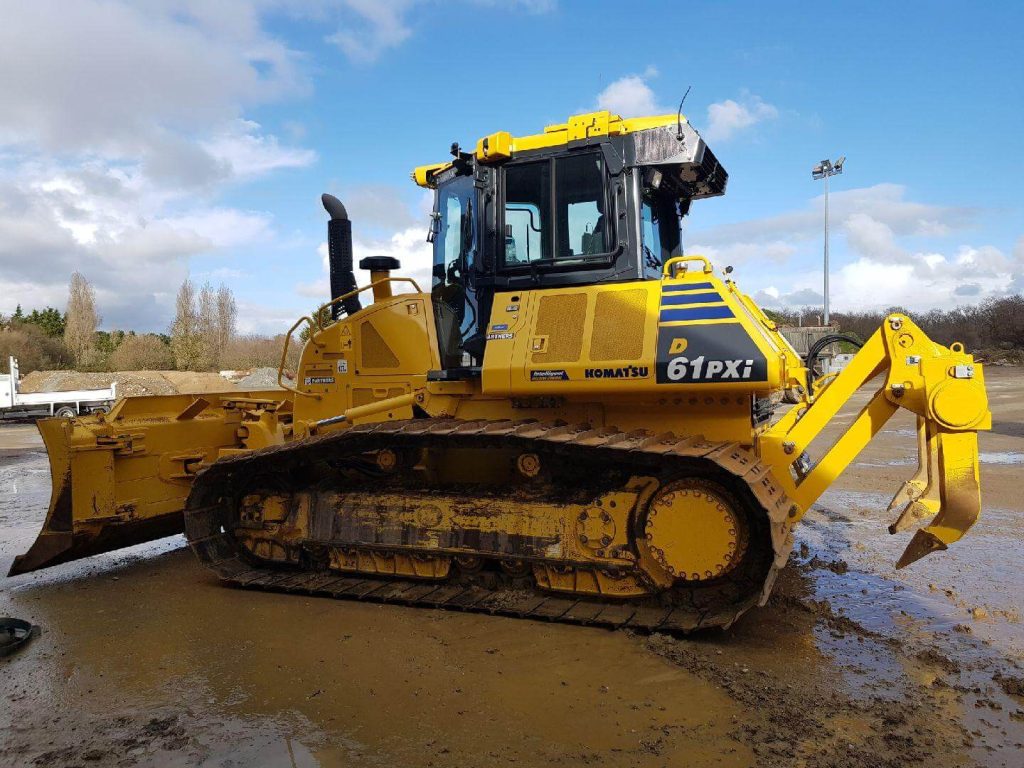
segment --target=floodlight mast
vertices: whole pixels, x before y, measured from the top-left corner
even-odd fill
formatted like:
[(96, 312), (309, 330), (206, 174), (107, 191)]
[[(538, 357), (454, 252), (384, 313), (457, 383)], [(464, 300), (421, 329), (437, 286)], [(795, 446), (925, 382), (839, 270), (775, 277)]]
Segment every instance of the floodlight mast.
[(843, 154), (834, 163), (828, 159), (823, 160), (812, 168), (812, 178), (816, 180), (823, 179), (825, 184), (824, 203), (825, 214), (824, 265), (824, 280), (823, 323), (826, 327), (830, 324), (829, 297), (829, 177), (842, 173), (846, 158)]

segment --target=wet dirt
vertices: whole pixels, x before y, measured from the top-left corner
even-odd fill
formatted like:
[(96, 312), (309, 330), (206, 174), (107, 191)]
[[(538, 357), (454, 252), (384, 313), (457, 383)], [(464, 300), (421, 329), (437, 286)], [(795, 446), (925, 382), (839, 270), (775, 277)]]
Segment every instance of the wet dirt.
[[(1024, 749), (1024, 630), (1020, 618), (1024, 579), (1024, 523), (1019, 466), (1009, 462), (983, 463), (984, 516), (963, 541), (900, 572), (891, 567), (911, 534), (887, 535), (884, 511), (891, 494), (912, 471), (914, 445), (912, 419), (899, 413), (803, 521), (795, 553), (768, 606), (749, 613), (730, 630), (681, 639), (455, 613), (241, 591), (220, 586), (177, 537), (0, 582), (0, 612), (41, 624), (44, 633), (18, 654), (0, 662), (0, 766), (61, 766), (606, 765), (1018, 766)], [(50, 477), (41, 445), (32, 425), (0, 426), (0, 570), (31, 543), (44, 516)], [(987, 370), (996, 428), (982, 437), (982, 452), (1013, 455), (1024, 450), (1024, 370)]]

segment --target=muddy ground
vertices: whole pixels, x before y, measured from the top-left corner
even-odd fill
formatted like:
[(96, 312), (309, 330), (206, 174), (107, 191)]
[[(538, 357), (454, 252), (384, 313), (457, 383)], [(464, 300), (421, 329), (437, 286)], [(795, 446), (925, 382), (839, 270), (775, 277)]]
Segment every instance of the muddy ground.
[[(769, 605), (748, 614), (731, 630), (682, 639), (427, 610), (248, 592), (221, 587), (176, 538), (0, 582), (0, 614), (27, 618), (42, 626), (43, 634), (21, 653), (0, 662), (0, 766), (323, 766), (344, 765), (473, 766), (487, 765), (774, 766), (1021, 766), (1024, 753), (1024, 631), (1020, 616), (1024, 591), (1024, 370), (989, 370), (994, 430), (981, 438), (985, 514), (964, 541), (899, 573), (891, 568), (910, 535), (888, 536), (883, 511), (893, 490), (912, 472), (915, 452), (912, 417), (900, 413), (807, 517), (800, 529), (798, 548)], [(49, 487), (46, 459), (31, 424), (0, 426), (0, 571), (30, 544), (44, 515)]]

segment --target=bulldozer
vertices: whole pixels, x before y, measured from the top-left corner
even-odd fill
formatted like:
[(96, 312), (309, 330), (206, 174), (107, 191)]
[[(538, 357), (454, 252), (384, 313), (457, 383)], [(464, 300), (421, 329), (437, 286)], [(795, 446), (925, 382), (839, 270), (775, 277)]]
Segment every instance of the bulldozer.
[[(52, 498), (40, 536), (9, 570), (15, 575), (182, 532), (197, 557), (230, 585), (259, 589), (673, 633), (728, 627), (752, 606), (765, 603), (792, 547), (794, 526), (901, 407), (917, 415), (918, 469), (892, 498), (890, 533), (916, 529), (896, 567), (903, 567), (960, 539), (980, 515), (977, 432), (991, 426), (982, 368), (959, 342), (947, 347), (933, 341), (904, 313), (892, 313), (866, 341), (839, 336), (861, 347), (839, 374), (814, 375), (814, 350), (801, 359), (771, 319), (725, 270), (682, 250), (681, 225), (693, 201), (724, 194), (729, 174), (683, 115), (631, 118), (600, 112), (573, 116), (532, 136), (493, 132), (468, 151), (453, 143), (448, 161), (415, 168), (412, 179), (435, 196), (427, 237), (433, 248), (431, 286), (419, 286), (392, 256), (363, 258), (371, 282), (356, 285), (351, 221), (341, 200), (326, 194), (331, 297), (327, 303), (289, 328), (275, 390), (121, 398), (107, 414), (39, 421), (52, 472)], [(811, 444), (862, 389), (869, 396), (840, 435), (811, 456)], [(293, 380), (284, 375), (289, 344), (302, 327), (306, 338)]]

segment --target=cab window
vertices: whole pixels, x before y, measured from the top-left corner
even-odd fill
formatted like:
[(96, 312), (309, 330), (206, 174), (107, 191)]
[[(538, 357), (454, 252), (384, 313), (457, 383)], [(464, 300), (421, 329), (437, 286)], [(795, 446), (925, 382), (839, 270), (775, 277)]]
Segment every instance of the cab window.
[(551, 181), (549, 160), (510, 166), (505, 171), (505, 246), (504, 265), (511, 267), (521, 266), (551, 258), (551, 219), (550, 215)]
[(505, 230), (503, 267), (511, 269), (541, 262), (571, 266), (574, 262), (585, 263), (590, 258), (610, 252), (610, 230), (606, 209), (606, 181), (603, 159), (600, 153), (587, 151), (552, 159), (510, 165), (505, 168)]
[(642, 203), (641, 210), (642, 258), (645, 274), (651, 275), (655, 273), (659, 273), (663, 264), (662, 242), (658, 212), (649, 199), (645, 198)]
[(602, 156), (598, 153), (588, 152), (555, 159), (556, 208), (558, 237), (557, 259), (569, 259), (606, 253), (610, 249), (606, 247), (605, 202), (605, 181)]
[(681, 255), (680, 238), (680, 217), (677, 200), (668, 195), (645, 191), (641, 203), (641, 260), (645, 277), (652, 279), (660, 278), (663, 263), (673, 256)]
[(474, 187), (472, 177), (461, 176), (440, 186), (436, 198), (435, 223), (432, 232), (434, 251), (432, 295), (442, 366), (450, 369), (463, 364), (463, 342), (477, 331), (478, 325), (476, 289), (472, 278), (476, 254), (476, 218), (474, 212)]

